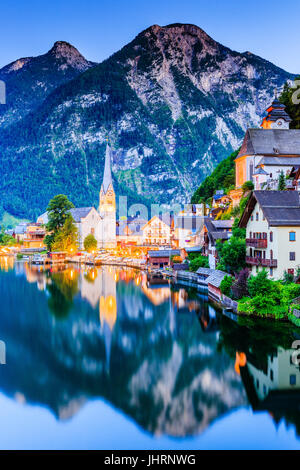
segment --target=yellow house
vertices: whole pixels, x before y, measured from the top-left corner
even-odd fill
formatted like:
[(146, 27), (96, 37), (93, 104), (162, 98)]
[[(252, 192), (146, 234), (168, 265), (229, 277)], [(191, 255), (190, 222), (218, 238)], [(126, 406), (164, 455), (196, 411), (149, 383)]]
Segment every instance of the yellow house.
[(24, 248), (43, 248), (45, 247), (44, 243), (44, 239), (46, 234), (45, 229), (41, 225), (36, 223), (32, 223), (27, 225), (26, 232), (23, 239)]
[(240, 221), (239, 225), (246, 228), (246, 242), (247, 248), (246, 261), (253, 274), (264, 268), (268, 271), (270, 277), (277, 280), (282, 278), (285, 272), (295, 275), (300, 264), (300, 206), (299, 195), (297, 191), (254, 191), (251, 195)]
[(143, 234), (142, 237), (142, 243), (145, 245), (152, 245), (163, 246), (170, 245), (171, 241), (171, 226), (172, 224), (170, 216), (163, 219), (157, 216), (154, 216), (146, 223), (142, 229)]

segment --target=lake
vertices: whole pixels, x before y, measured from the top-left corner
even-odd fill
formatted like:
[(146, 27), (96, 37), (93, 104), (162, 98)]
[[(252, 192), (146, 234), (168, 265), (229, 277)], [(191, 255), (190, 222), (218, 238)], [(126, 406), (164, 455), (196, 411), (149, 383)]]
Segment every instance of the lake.
[(291, 343), (300, 338), (300, 330), (290, 325), (240, 319), (238, 323), (228, 318), (209, 303), (205, 292), (174, 284), (129, 268), (109, 267), (79, 269), (75, 266), (47, 270), (5, 257), (0, 257), (0, 416), (0, 449), (266, 449), (300, 449), (300, 373)]

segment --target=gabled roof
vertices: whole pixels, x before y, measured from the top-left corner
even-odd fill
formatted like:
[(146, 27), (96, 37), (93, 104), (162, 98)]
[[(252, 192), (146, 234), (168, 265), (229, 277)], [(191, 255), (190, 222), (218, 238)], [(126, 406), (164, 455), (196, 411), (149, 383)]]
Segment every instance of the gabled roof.
[(298, 191), (254, 191), (251, 195), (239, 223), (239, 227), (246, 227), (256, 204), (258, 203), (270, 227), (271, 226), (300, 226), (300, 200)]
[(283, 157), (265, 156), (261, 158), (261, 159), (256, 166), (257, 167), (261, 165), (268, 166), (299, 166), (300, 164), (300, 156), (298, 157), (287, 157), (289, 156)]
[(168, 250), (163, 250), (149, 251), (148, 253), (149, 257), (154, 258), (168, 257), (175, 256), (180, 256), (181, 254), (181, 250), (179, 249), (172, 249)]
[(260, 175), (269, 175), (263, 168), (259, 167), (258, 167), (253, 174), (253, 176)]
[(94, 208), (95, 207), (84, 207), (80, 208), (74, 208), (70, 210), (70, 214), (71, 214), (73, 218), (75, 223), (80, 223), (81, 219), (86, 217)]
[(300, 155), (300, 130), (288, 129), (265, 129), (249, 128), (246, 132), (242, 146), (237, 158), (248, 155), (292, 155)]

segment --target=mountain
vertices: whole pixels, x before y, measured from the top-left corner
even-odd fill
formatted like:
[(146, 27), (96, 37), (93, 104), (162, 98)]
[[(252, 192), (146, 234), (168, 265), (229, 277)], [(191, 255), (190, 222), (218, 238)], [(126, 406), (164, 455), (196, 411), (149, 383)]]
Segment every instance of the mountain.
[(237, 53), (215, 41), (197, 26), (186, 24), (174, 24), (163, 27), (155, 25), (142, 32), (129, 44), (99, 65), (90, 68), (67, 83), (55, 89), (36, 110), (19, 122), (0, 131), (0, 151), (3, 176), (0, 185), (0, 192), (5, 209), (12, 213), (34, 216), (44, 210), (50, 197), (59, 192), (65, 192), (76, 205), (97, 204), (104, 164), (105, 142), (108, 134), (114, 147), (113, 170), (117, 195), (129, 195), (129, 202), (155, 202), (159, 203), (188, 202), (193, 192), (218, 163), (239, 146), (247, 126), (257, 126), (267, 106), (273, 97), (275, 88), (280, 88), (294, 76), (267, 61), (248, 52)]
[(59, 86), (67, 82), (94, 65), (93, 63), (86, 60), (75, 47), (64, 41), (57, 41), (49, 52), (43, 55), (36, 57), (31, 57), (21, 58), (6, 66), (0, 69), (0, 80), (5, 81), (7, 90), (6, 105), (0, 105), (0, 126), (5, 127), (17, 121), (30, 112), (38, 108), (49, 94)]

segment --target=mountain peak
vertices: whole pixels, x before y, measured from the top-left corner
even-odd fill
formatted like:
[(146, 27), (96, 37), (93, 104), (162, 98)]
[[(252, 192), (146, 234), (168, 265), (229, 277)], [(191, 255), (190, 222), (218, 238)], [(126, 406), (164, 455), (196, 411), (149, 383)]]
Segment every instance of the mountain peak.
[(74, 46), (69, 43), (65, 41), (56, 41), (51, 49), (48, 53), (53, 56), (57, 59), (64, 60), (66, 63), (66, 65), (62, 67), (70, 66), (81, 71), (85, 70), (90, 66), (90, 62), (86, 60), (78, 50)]

